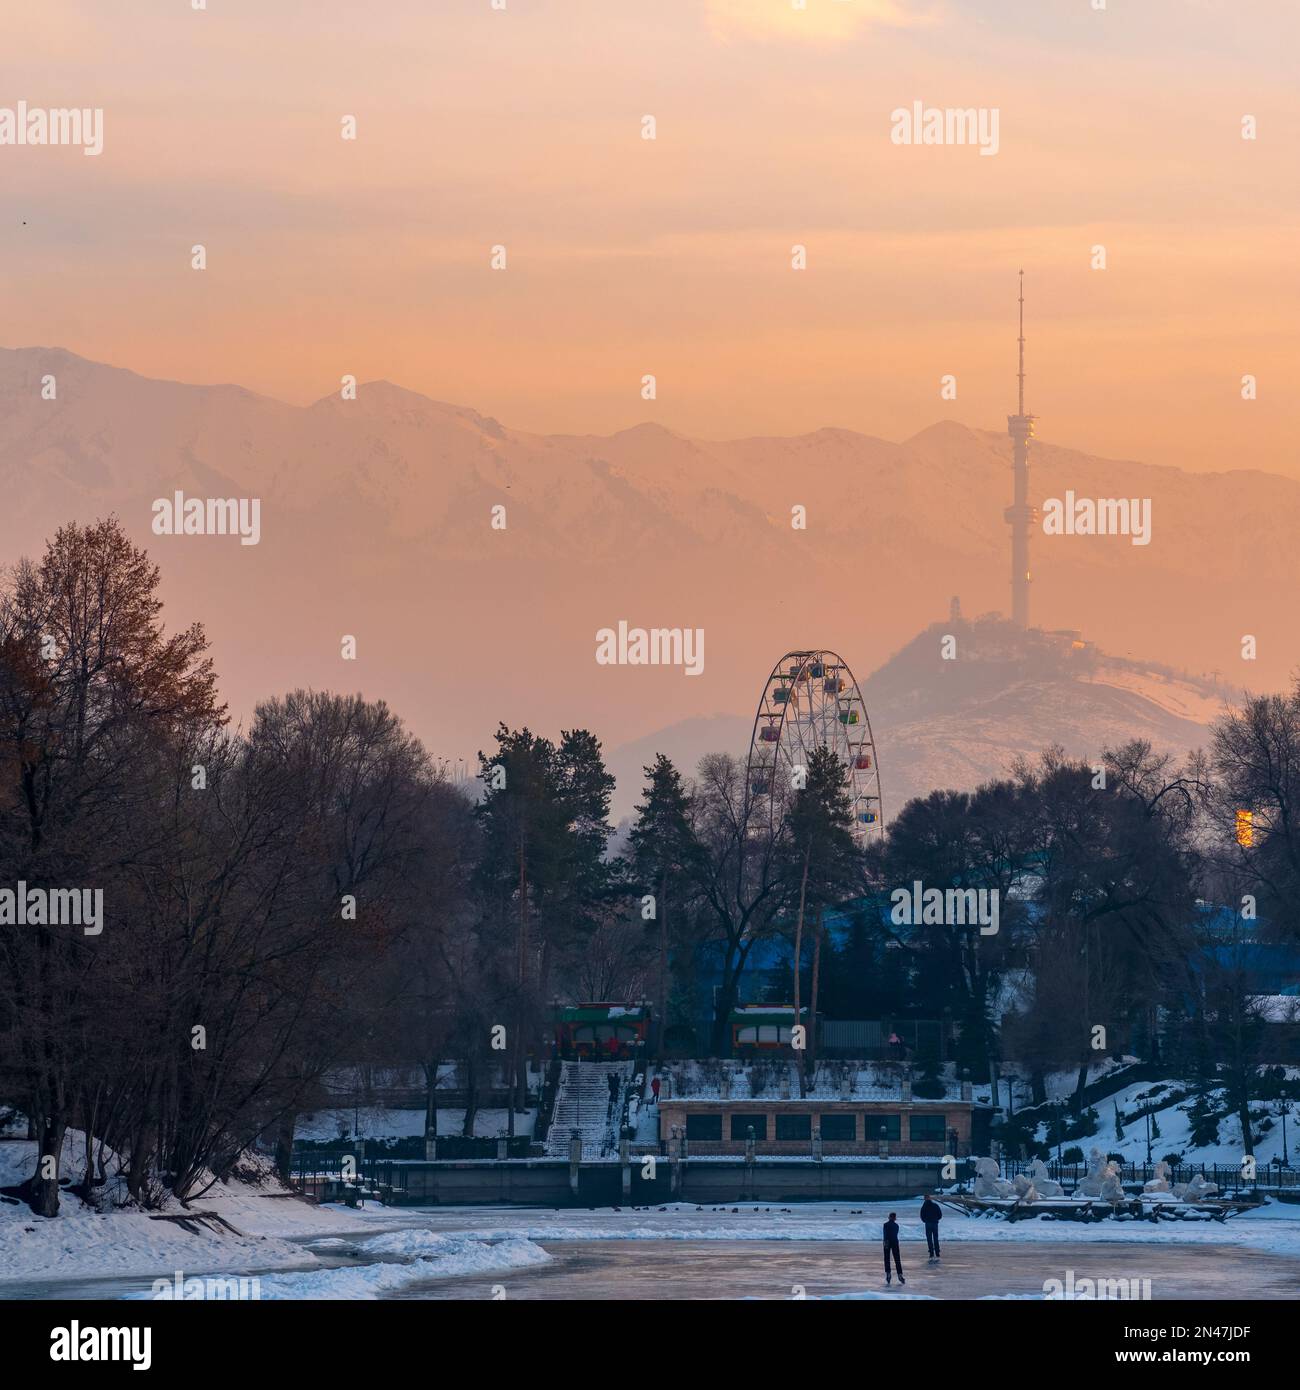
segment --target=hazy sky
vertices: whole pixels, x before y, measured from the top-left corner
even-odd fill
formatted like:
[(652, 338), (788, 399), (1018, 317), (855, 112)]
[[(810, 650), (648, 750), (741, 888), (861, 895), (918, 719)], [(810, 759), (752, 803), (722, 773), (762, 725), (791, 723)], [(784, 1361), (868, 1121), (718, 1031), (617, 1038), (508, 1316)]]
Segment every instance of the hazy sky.
[[(337, 389), (341, 374), (385, 378), (537, 431), (604, 432), (649, 419), (712, 438), (844, 426), (899, 439), (945, 415), (997, 429), (1014, 405), (1015, 270), (1027, 270), (1030, 404), (1045, 438), (1096, 452), (1201, 468), (1259, 466), (1298, 475), (1300, 270), (1297, 266), (1300, 7), (1292, 0), (1075, 0), (806, 0), (571, 0), (385, 0), (211, 0), (197, 13), (187, 0), (48, 0), (7, 10), (0, 105), (104, 107), (105, 151), (0, 147), (0, 343), (57, 345), (154, 376), (239, 383), (299, 403)], [(913, 104), (998, 108), (1000, 150), (892, 145), (890, 111)], [(190, 270), (190, 246), (206, 244), (210, 268)], [(1259, 400), (1241, 401), (1242, 374), (1258, 376)], [(659, 400), (640, 399), (644, 373), (657, 375)], [(956, 374), (958, 399), (940, 400), (942, 374)], [(489, 269), (493, 244), (507, 246), (508, 270)], [(790, 270), (793, 244), (807, 246), (808, 270)], [(339, 138), (344, 115), (358, 119), (356, 142)], [(1108, 269), (1089, 268), (1095, 243), (1106, 246)], [(1257, 118), (1258, 140), (1240, 138), (1244, 115)], [(657, 140), (641, 139), (643, 116), (655, 116)]]

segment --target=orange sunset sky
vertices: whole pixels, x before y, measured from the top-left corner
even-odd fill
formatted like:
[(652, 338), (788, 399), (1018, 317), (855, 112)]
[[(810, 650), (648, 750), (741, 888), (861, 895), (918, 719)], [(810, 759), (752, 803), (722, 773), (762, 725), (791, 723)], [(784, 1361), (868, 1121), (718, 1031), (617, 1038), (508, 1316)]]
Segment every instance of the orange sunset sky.
[[(1030, 405), (1045, 438), (1094, 452), (1201, 469), (1256, 466), (1299, 476), (1298, 419), (1300, 8), (1291, 0), (1063, 0), (806, 0), (512, 0), (388, 0), (380, 5), (313, 0), (156, 0), (49, 0), (6, 8), (0, 103), (104, 108), (105, 152), (0, 147), (0, 343), (54, 345), (150, 375), (202, 382), (233, 381), (297, 403), (337, 390), (341, 374), (388, 379), (530, 430), (607, 433), (649, 418), (702, 437), (799, 432), (833, 424), (900, 439), (945, 416), (996, 429), (1014, 407), (1015, 270), (1027, 270)], [(1000, 152), (892, 145), (889, 113), (914, 103), (999, 108)], [(489, 269), (492, 244), (507, 245), (509, 270)], [(190, 270), (190, 246), (206, 244), (210, 268)], [(1258, 376), (1259, 400), (1241, 401), (1242, 374)], [(640, 399), (642, 374), (657, 375), (659, 400)], [(942, 374), (957, 375), (958, 399), (940, 400)], [(790, 270), (793, 244), (807, 246), (808, 271)], [(340, 139), (342, 116), (356, 115), (358, 140)], [(1089, 268), (1093, 244), (1107, 247), (1108, 269)], [(656, 117), (657, 140), (641, 139), (642, 116)], [(1258, 139), (1241, 139), (1244, 115), (1258, 120)]]

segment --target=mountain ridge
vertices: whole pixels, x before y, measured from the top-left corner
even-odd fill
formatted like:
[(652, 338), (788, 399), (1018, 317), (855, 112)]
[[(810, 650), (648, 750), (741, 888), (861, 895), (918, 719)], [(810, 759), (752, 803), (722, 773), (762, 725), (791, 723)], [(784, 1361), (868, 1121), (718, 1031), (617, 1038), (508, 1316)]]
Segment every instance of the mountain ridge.
[[(681, 721), (748, 708), (781, 651), (824, 643), (842, 652), (858, 672), (877, 670), (958, 594), (974, 614), (1006, 607), (1011, 446), (1002, 435), (942, 419), (898, 443), (832, 425), (808, 434), (713, 441), (688, 437), (649, 419), (609, 435), (535, 434), (387, 381), (360, 385), (356, 402), (331, 395), (299, 407), (234, 386), (169, 383), (53, 349), (1, 349), (0, 366), (0, 555), (35, 554), (60, 523), (114, 514), (162, 567), (168, 623), (206, 622), (225, 695), (238, 715), (266, 696), (299, 685), (355, 689), (386, 698), (442, 756), (473, 757), (500, 720), (546, 730), (587, 725), (613, 749)], [(1300, 482), (1253, 469), (1211, 474), (1096, 457), (1038, 439), (1031, 454), (1031, 500), (1071, 487), (1082, 496), (1128, 496), (1139, 486), (1152, 494), (1152, 545), (1134, 548), (1123, 537), (1033, 537), (1032, 621), (1082, 630), (1106, 650), (1193, 671), (1235, 672), (1231, 684), (1271, 689), (1287, 681), (1300, 643), (1291, 595), (1300, 576), (1291, 535), (1300, 525)], [(595, 632), (625, 619), (632, 625), (701, 627), (707, 633), (705, 674), (688, 680), (671, 668), (595, 666)], [(154, 537), (150, 504), (179, 490), (195, 496), (260, 496), (262, 543), (233, 549), (217, 537)], [(444, 679), (449, 651), (481, 673), (476, 681)], [(361, 660), (342, 666), (339, 637), (357, 635)], [(1240, 662), (1245, 634), (1257, 638), (1259, 660)], [(57, 401), (41, 400), (41, 376), (57, 377)], [(506, 529), (493, 529), (494, 508), (505, 507)], [(802, 506), (807, 529), (790, 524)]]

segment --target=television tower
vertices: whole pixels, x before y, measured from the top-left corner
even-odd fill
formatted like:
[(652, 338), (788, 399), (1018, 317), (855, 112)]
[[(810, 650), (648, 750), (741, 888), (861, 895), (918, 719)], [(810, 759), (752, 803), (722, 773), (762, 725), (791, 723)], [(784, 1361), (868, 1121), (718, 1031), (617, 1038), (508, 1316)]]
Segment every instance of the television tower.
[(1011, 575), (1012, 621), (1023, 630), (1028, 627), (1030, 573), (1029, 568), (1029, 532), (1031, 524), (1039, 520), (1039, 510), (1028, 503), (1028, 462), (1029, 440), (1033, 437), (1035, 417), (1025, 413), (1024, 382), (1024, 303), (1023, 270), (1020, 270), (1019, 327), (1018, 414), (1008, 417), (1008, 433), (1013, 442), (1013, 505), (1005, 509), (1004, 516), (1012, 530)]

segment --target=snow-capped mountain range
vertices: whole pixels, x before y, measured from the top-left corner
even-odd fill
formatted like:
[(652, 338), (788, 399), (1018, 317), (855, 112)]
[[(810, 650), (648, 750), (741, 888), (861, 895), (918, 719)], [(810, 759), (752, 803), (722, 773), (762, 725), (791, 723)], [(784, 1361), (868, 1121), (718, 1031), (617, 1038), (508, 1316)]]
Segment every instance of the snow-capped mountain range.
[[(964, 784), (1000, 772), (1006, 750), (1027, 740), (1093, 747), (1125, 728), (1193, 741), (1224, 687), (1272, 688), (1285, 683), (1300, 651), (1294, 601), (1300, 482), (1244, 468), (1214, 474), (1095, 458), (1039, 440), (1032, 450), (1031, 495), (1151, 498), (1152, 543), (1134, 547), (1126, 536), (1033, 536), (1033, 622), (1073, 630), (1135, 664), (1062, 683), (1005, 672), (986, 691), (971, 664), (947, 663), (948, 703), (928, 713), (917, 691), (891, 685), (887, 663), (960, 598), (967, 615), (1006, 607), (1011, 454), (1005, 435), (943, 421), (898, 444), (831, 427), (796, 437), (700, 441), (648, 422), (609, 436), (531, 434), (381, 381), (294, 407), (232, 385), (198, 386), (152, 380), (51, 347), (0, 351), (0, 558), (36, 553), (58, 524), (115, 513), (162, 566), (169, 624), (206, 623), (231, 712), (246, 718), (257, 699), (298, 685), (362, 691), (389, 700), (439, 756), (471, 762), (500, 720), (549, 732), (585, 725), (602, 737), (622, 777), (620, 810), (634, 801), (637, 761), (663, 729), (683, 749), (734, 746), (728, 727), (747, 732), (764, 678), (784, 650), (826, 646), (842, 653), (866, 687), (890, 803), (927, 783)], [(596, 631), (619, 625), (705, 629), (705, 671), (696, 679), (671, 666), (597, 665)], [(261, 499), (261, 542), (244, 547), (232, 536), (153, 534), (153, 503), (181, 491), (187, 497)], [(1143, 674), (1153, 662), (1193, 675), (1184, 687)], [(340, 658), (342, 636), (357, 637), (357, 661)], [(1256, 637), (1258, 659), (1242, 660), (1244, 636)]]

